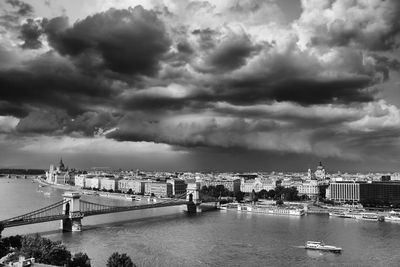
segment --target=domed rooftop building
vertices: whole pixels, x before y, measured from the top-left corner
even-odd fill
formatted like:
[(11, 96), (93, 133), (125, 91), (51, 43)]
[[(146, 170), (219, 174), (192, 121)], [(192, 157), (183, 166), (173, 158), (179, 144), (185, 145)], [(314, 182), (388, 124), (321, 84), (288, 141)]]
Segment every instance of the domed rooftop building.
[(326, 177), (326, 173), (324, 168), (321, 161), (320, 163), (319, 161), (319, 165), (317, 167), (316, 171), (314, 173), (316, 179), (319, 180), (324, 180)]

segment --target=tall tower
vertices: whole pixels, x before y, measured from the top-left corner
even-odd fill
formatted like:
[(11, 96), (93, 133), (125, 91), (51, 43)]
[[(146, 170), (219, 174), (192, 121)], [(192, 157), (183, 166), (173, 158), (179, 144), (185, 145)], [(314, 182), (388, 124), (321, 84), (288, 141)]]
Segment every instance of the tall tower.
[(61, 228), (63, 231), (70, 232), (78, 232), (82, 230), (82, 226), (81, 219), (83, 218), (83, 214), (80, 211), (80, 193), (78, 192), (67, 192), (63, 194), (64, 201), (63, 208), (63, 213), (68, 216), (68, 217), (61, 220)]
[(59, 169), (60, 171), (64, 171), (65, 170), (65, 166), (62, 160), (62, 156), (60, 159), (59, 165)]

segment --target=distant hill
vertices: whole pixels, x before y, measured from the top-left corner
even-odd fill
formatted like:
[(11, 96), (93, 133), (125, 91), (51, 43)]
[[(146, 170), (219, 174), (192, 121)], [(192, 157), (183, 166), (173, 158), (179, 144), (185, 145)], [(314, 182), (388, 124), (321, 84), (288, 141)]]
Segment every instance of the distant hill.
[(45, 174), (45, 170), (41, 169), (15, 169), (3, 168), (5, 169), (0, 169), (0, 174), (9, 174), (26, 175), (40, 175)]

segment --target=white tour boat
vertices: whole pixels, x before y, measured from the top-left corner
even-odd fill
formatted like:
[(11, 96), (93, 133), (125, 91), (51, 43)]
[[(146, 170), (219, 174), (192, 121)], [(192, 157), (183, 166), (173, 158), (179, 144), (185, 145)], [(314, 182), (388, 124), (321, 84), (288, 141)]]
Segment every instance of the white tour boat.
[(327, 251), (336, 253), (340, 253), (342, 250), (342, 248), (330, 245), (326, 245), (322, 242), (316, 241), (307, 241), (305, 245), (306, 250), (307, 249), (316, 250)]

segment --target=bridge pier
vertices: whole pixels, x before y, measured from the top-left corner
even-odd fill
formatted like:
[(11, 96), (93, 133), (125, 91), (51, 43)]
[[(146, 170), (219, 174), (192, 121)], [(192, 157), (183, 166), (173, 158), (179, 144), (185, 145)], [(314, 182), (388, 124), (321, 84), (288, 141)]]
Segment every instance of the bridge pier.
[(200, 192), (199, 194), (200, 187), (200, 183), (196, 183), (189, 183), (187, 187), (187, 191), (188, 195), (187, 194), (187, 199), (189, 203), (187, 205), (187, 212), (190, 214), (195, 214), (199, 212), (201, 212), (200, 203), (201, 203), (200, 198)]
[(79, 192), (67, 192), (63, 194), (63, 195), (65, 203), (63, 205), (63, 214), (68, 215), (68, 218), (62, 219), (60, 227), (64, 232), (78, 232), (82, 231), (82, 225), (81, 220), (83, 217), (82, 213), (80, 211), (80, 196)]

